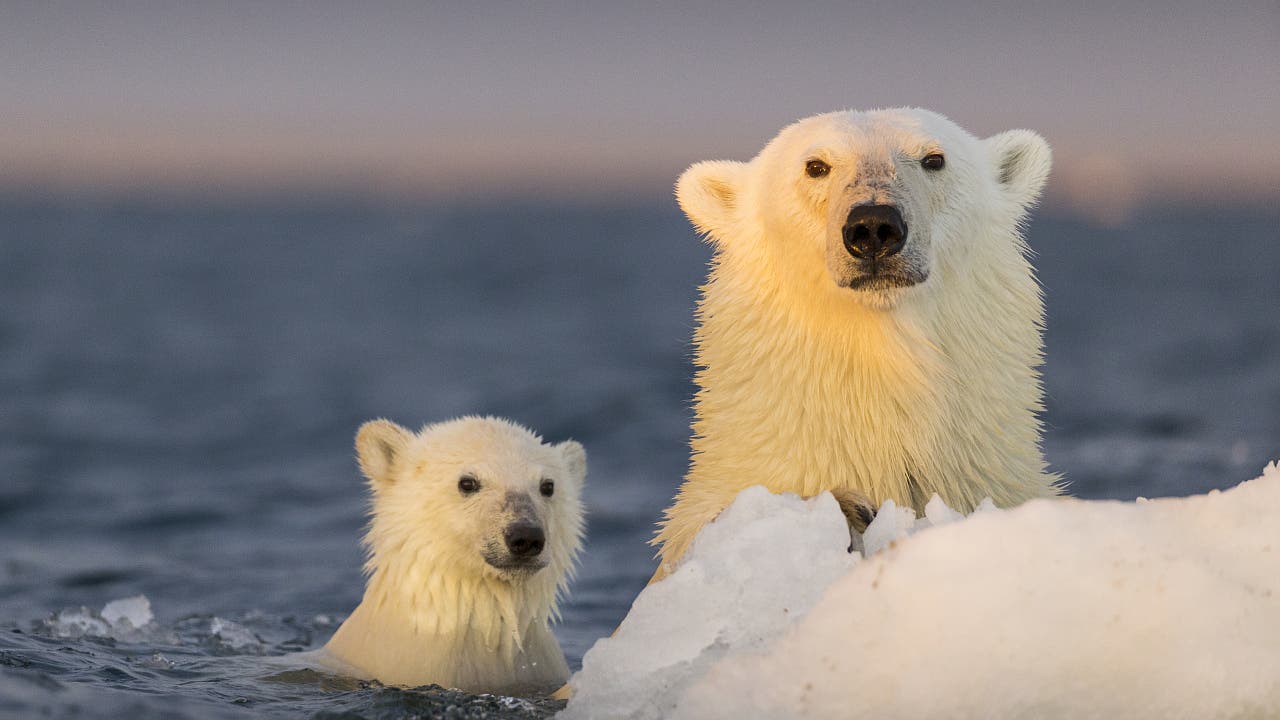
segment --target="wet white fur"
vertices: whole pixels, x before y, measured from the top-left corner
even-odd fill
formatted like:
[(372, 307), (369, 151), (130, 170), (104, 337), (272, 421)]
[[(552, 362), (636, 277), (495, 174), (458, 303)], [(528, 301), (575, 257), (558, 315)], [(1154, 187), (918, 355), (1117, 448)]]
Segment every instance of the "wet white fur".
[[(357, 454), (373, 492), (372, 522), (366, 536), (368, 585), (361, 603), (319, 654), (319, 664), (341, 672), (394, 685), (414, 686), (432, 683), (476, 692), (527, 694), (550, 692), (568, 678), (568, 667), (548, 623), (557, 617), (557, 602), (563, 595), (581, 545), (584, 513), (579, 494), (587, 471), (584, 449), (573, 440), (550, 446), (533, 433), (507, 420), (468, 417), (428, 426), (416, 435), (386, 420), (367, 423), (357, 435)], [(482, 559), (486, 545), (498, 543), (509, 518), (503, 506), (507, 492), (528, 493), (545, 532), (547, 566), (530, 575), (496, 570)], [(464, 473), (479, 479), (482, 490), (468, 497), (458, 491), (458, 479)], [(538, 489), (544, 478), (555, 481), (554, 496), (543, 498)]]
[[(877, 507), (886, 498), (921, 510), (933, 492), (966, 513), (987, 495), (1002, 507), (1058, 492), (1039, 450), (1043, 305), (1020, 227), (1047, 180), (1051, 151), (1039, 135), (1019, 129), (979, 141), (939, 114), (917, 109), (822, 114), (788, 126), (750, 162), (709, 162), (692, 165), (677, 182), (677, 199), (696, 228), (708, 236), (716, 252), (699, 307), (700, 325), (695, 334), (698, 390), (691, 467), (658, 535), (663, 574), (681, 556), (696, 533), (746, 487), (757, 485), (807, 496), (847, 487), (865, 493)], [(898, 202), (910, 228), (906, 250), (929, 277), (923, 284), (881, 291), (853, 290), (836, 284), (845, 256), (838, 231), (851, 202)], [(945, 154), (946, 168), (931, 174), (920, 167), (923, 155), (939, 151)], [(824, 179), (807, 177), (806, 161), (820, 157), (833, 168)]]

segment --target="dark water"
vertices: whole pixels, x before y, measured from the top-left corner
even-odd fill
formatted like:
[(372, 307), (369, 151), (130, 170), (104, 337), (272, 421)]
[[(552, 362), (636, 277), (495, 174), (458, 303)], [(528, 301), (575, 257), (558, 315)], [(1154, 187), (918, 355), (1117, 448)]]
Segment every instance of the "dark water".
[[(359, 422), (382, 415), (412, 425), (471, 412), (511, 416), (553, 439), (578, 438), (590, 451), (588, 553), (558, 631), (572, 664), (620, 619), (652, 570), (647, 540), (686, 463), (692, 307), (708, 254), (672, 205), (601, 209), (498, 205), (450, 210), (372, 208), (338, 202), (217, 208), (9, 201), (0, 205), (0, 716), (159, 717), (540, 717), (556, 706), (430, 691), (405, 691), (306, 678), (290, 683), (265, 681), (264, 657), (319, 645), (359, 600), (364, 493), (350, 445)], [(1280, 449), (1280, 212), (1265, 210), (1155, 210), (1111, 230), (1061, 218), (1037, 217), (1030, 230), (1049, 304), (1047, 454), (1078, 496), (1102, 498), (1190, 494), (1248, 479)], [(150, 598), (157, 620), (145, 633), (75, 638), (51, 613), (140, 594)]]

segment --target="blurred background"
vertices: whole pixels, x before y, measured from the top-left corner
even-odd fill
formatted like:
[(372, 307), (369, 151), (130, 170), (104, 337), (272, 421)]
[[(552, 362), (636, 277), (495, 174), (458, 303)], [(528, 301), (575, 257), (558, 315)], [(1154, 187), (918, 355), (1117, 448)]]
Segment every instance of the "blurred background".
[[(357, 425), (380, 415), (410, 426), (472, 412), (511, 416), (555, 440), (577, 437), (590, 451), (588, 553), (559, 632), (572, 663), (615, 625), (652, 570), (647, 539), (687, 465), (693, 309), (709, 255), (671, 199), (672, 181), (692, 161), (749, 158), (787, 122), (830, 109), (915, 105), (938, 110), (980, 137), (1018, 126), (1040, 131), (1055, 149), (1055, 171), (1028, 233), (1048, 299), (1046, 455), (1080, 497), (1125, 499), (1201, 492), (1252, 478), (1280, 449), (1280, 12), (1275, 2), (1032, 3), (644, 3), (622, 8), (596, 3), (3, 3), (0, 17), (0, 621), (18, 630), (57, 610), (145, 592), (161, 621), (216, 615), (257, 621), (259, 639), (290, 618), (347, 614), (362, 594), (360, 538), (366, 494), (350, 449)], [(132, 679), (92, 675), (88, 683), (146, 685), (127, 654), (113, 657)], [(81, 666), (54, 652), (41, 672), (55, 679)], [(47, 700), (36, 690), (20, 713)], [(317, 620), (313, 642), (334, 628)]]

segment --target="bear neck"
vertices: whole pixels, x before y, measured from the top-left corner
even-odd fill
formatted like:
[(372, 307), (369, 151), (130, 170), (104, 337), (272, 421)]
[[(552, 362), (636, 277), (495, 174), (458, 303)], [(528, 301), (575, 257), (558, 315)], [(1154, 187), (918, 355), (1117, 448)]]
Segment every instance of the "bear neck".
[(549, 567), (530, 577), (509, 581), (487, 572), (477, 572), (474, 566), (453, 562), (428, 547), (412, 549), (402, 545), (393, 552), (375, 552), (371, 560), (372, 572), (358, 613), (366, 608), (399, 627), (416, 641), (461, 648), (477, 648), (509, 659), (522, 650), (532, 634), (547, 630), (550, 618), (556, 614), (557, 591), (553, 568)]
[[(555, 577), (535, 577), (513, 584), (476, 570), (422, 555), (420, 551), (400, 545), (392, 548), (395, 557), (374, 567), (362, 601), (318, 654), (316, 664), (329, 670), (394, 685), (415, 686), (432, 683), (471, 691), (522, 695), (548, 693), (568, 678), (568, 666), (548, 623), (555, 610)], [(382, 560), (375, 551), (370, 563)]]
[(767, 248), (803, 248), (803, 239), (737, 236), (718, 251), (698, 309), (699, 326), (694, 335), (697, 386), (690, 472), (659, 536), (665, 560), (680, 556), (698, 527), (714, 518), (741, 490), (753, 485), (810, 496), (832, 488), (856, 488), (877, 504), (888, 498), (921, 511), (935, 491), (952, 507), (969, 510), (988, 495), (1000, 506), (1051, 493), (1038, 445), (1042, 306), (1039, 290), (1015, 230), (976, 232), (951, 245), (966, 248), (965, 269), (941, 259), (927, 282), (906, 292), (900, 305), (886, 311), (869, 307), (832, 281), (823, 263), (801, 253), (770, 253)]

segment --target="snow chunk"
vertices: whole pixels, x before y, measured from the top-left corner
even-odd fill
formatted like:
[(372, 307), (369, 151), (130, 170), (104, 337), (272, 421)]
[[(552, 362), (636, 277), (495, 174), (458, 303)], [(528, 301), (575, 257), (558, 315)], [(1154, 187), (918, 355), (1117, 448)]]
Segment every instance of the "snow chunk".
[[(878, 511), (875, 518), (862, 535), (860, 544), (855, 542), (854, 547), (861, 547), (864, 555), (868, 557), (892, 546), (895, 542), (927, 528), (939, 526), (964, 519), (965, 515), (948, 507), (936, 492), (925, 506), (925, 517), (917, 518), (914, 509), (903, 507), (898, 507), (894, 501), (887, 499)], [(974, 512), (999, 511), (990, 498), (984, 498)]]
[[(925, 507), (926, 518), (931, 526), (940, 526), (964, 518), (963, 514), (952, 509), (946, 505), (939, 495), (935, 493)], [(983, 503), (990, 501), (988, 497)]]
[(583, 670), (573, 677), (574, 699), (560, 717), (573, 719), (606, 717), (659, 718), (670, 716), (682, 691), (729, 651), (749, 651), (762, 647), (810, 610), (826, 586), (856, 564), (860, 556), (846, 552), (850, 540), (847, 522), (830, 493), (807, 501), (793, 495), (773, 495), (760, 486), (743, 491), (730, 507), (703, 529), (674, 573), (643, 591), (613, 637), (599, 640), (583, 659)]
[(897, 540), (905, 538), (914, 530), (916, 518), (915, 512), (910, 508), (900, 508), (891, 500), (886, 500), (877, 513), (876, 517), (862, 535), (863, 553), (867, 556), (874, 554), (889, 546)]
[[(756, 520), (716, 521), (720, 536), (714, 544), (697, 542), (677, 574), (644, 590), (616, 637), (598, 642), (572, 684), (577, 692), (566, 711), (566, 717), (793, 718), (1037, 717), (1215, 718), (1280, 716), (1280, 469), (1273, 462), (1259, 478), (1222, 493), (1135, 503), (1045, 499), (994, 513), (989, 502), (963, 521), (943, 504), (931, 502), (920, 520), (887, 503), (863, 540), (866, 547), (888, 549), (838, 570), (839, 542), (799, 544), (807, 523), (833, 523), (820, 497), (803, 523), (782, 516), (781, 505), (794, 500), (752, 497)], [(822, 596), (782, 626), (755, 616), (760, 596)], [(770, 522), (767, 544), (751, 569), (731, 555), (744, 538), (756, 538), (755, 522)], [(690, 582), (694, 568), (721, 573), (715, 582)]]

